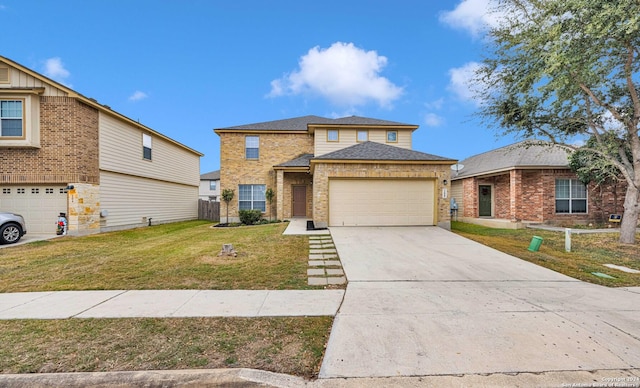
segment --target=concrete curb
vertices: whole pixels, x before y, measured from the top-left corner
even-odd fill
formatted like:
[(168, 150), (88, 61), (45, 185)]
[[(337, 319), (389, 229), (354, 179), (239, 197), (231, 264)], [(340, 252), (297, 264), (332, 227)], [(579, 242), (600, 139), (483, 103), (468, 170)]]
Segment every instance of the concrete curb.
[(201, 370), (149, 371), (73, 373), (23, 374), (0, 375), (0, 386), (8, 388), (83, 387), (108, 388), (143, 387), (189, 387), (270, 387), (289, 388), (300, 387), (323, 388), (341, 388), (364, 387), (380, 388), (395, 387), (401, 388), (410, 387), (552, 387), (624, 387), (635, 388), (640, 387), (640, 369), (626, 369), (583, 371), (553, 371), (537, 373), (508, 373), (451, 375), (368, 378), (334, 378), (309, 381), (299, 377), (252, 369), (223, 369)]

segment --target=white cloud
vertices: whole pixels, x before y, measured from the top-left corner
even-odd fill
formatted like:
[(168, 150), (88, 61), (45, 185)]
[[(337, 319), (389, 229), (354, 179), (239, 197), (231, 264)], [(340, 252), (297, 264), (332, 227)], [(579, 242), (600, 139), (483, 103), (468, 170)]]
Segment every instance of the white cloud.
[(141, 91), (136, 91), (128, 98), (130, 102), (131, 101), (137, 101), (142, 100), (147, 98), (148, 96), (147, 94)]
[(470, 62), (458, 68), (453, 68), (449, 70), (450, 81), (449, 82), (448, 89), (452, 92), (459, 98), (466, 101), (474, 101), (474, 88), (473, 81), (476, 71), (480, 68), (481, 64), (477, 62)]
[(439, 98), (439, 99), (425, 103), (425, 107), (429, 108), (427, 109), (432, 109), (439, 110), (441, 109), (444, 103), (444, 99), (443, 98)]
[(399, 98), (403, 92), (403, 88), (395, 85), (386, 78), (379, 75), (387, 63), (387, 58), (379, 55), (376, 51), (368, 51), (355, 47), (353, 43), (336, 42), (326, 49), (322, 49), (317, 46), (309, 50), (307, 54), (300, 58), (298, 69), (282, 77), (271, 82), (271, 90), (267, 97), (305, 94), (318, 95), (327, 99), (334, 105), (350, 107), (366, 104), (371, 101), (377, 102), (380, 106), (389, 107), (393, 101)]
[(444, 123), (444, 118), (434, 113), (427, 113), (425, 116), (425, 124), (430, 127), (435, 127), (439, 126)]
[(478, 37), (484, 34), (488, 28), (497, 26), (501, 17), (499, 12), (491, 9), (491, 0), (463, 0), (453, 9), (455, 10), (442, 12), (438, 20), (454, 28), (468, 31), (474, 37)]
[(60, 57), (54, 57), (46, 60), (44, 74), (48, 77), (52, 79), (68, 86), (71, 85), (66, 84), (66, 79), (70, 76), (70, 72), (65, 68)]

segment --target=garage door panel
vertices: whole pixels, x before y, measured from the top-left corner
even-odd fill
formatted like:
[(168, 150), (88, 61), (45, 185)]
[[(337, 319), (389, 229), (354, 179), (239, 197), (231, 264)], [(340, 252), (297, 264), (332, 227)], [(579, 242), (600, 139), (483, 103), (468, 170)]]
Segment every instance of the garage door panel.
[(7, 186), (3, 186), (0, 192), (0, 209), (4, 211), (11, 211), (24, 216), (28, 234), (52, 234), (56, 232), (56, 220), (60, 212), (67, 212), (67, 201), (66, 186), (54, 185), (37, 186), (23, 185), (11, 185)]
[(395, 179), (363, 180), (337, 180), (330, 180), (329, 191), (329, 226), (373, 226), (434, 225), (434, 185), (433, 180), (399, 180)]

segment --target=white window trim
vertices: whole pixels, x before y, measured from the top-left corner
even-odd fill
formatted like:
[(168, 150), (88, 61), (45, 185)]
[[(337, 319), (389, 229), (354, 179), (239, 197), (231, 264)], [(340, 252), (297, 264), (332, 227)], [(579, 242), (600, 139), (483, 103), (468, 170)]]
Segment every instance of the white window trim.
[[(586, 185), (583, 184), (585, 187), (585, 198), (574, 198), (572, 192), (572, 188), (576, 181), (582, 184), (579, 180), (574, 178), (556, 178), (555, 182), (556, 188), (559, 181), (569, 181), (569, 196), (566, 198), (562, 198), (557, 197), (557, 190), (558, 189), (554, 188), (554, 208), (555, 214), (560, 215), (588, 214), (588, 191)], [(585, 212), (574, 212), (572, 208), (572, 200), (585, 200)], [(557, 212), (557, 200), (564, 200), (568, 201), (569, 207), (569, 212)]]
[[(245, 137), (245, 149), (244, 147), (245, 155), (245, 159), (248, 160), (259, 160), (260, 158), (260, 136), (256, 135), (248, 135), (246, 136)], [(251, 137), (252, 140), (253, 138), (257, 139), (257, 147), (248, 147), (248, 141)], [(253, 149), (257, 150), (257, 157), (248, 157), (248, 150), (251, 150), (249, 149), (253, 150)]]
[[(151, 161), (153, 157), (153, 154), (152, 149), (153, 151), (152, 142), (152, 138), (150, 135), (142, 133), (142, 140), (143, 150), (142, 154), (143, 160), (146, 160)], [(148, 149), (149, 151), (149, 156), (147, 159), (146, 155), (146, 152), (144, 152)]]
[[(265, 190), (266, 192), (266, 184), (239, 184), (238, 187), (238, 208), (240, 211), (240, 202), (249, 202), (251, 203), (250, 208), (252, 210), (260, 210), (265, 213), (267, 204), (266, 198), (263, 200), (255, 199), (255, 187), (258, 186), (262, 186)], [(249, 200), (241, 200), (240, 197), (240, 187), (243, 186), (251, 186), (251, 199)], [(265, 204), (265, 210), (261, 209), (256, 209), (254, 205), (254, 202), (264, 202)], [(248, 209), (241, 209), (244, 210), (250, 210)]]

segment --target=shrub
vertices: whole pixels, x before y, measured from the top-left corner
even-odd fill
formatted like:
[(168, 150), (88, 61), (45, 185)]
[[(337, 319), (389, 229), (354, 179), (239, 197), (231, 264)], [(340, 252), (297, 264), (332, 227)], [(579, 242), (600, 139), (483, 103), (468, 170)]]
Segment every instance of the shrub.
[(242, 224), (249, 225), (253, 225), (257, 223), (261, 220), (262, 216), (262, 212), (259, 210), (254, 210), (239, 210), (239, 217)]

